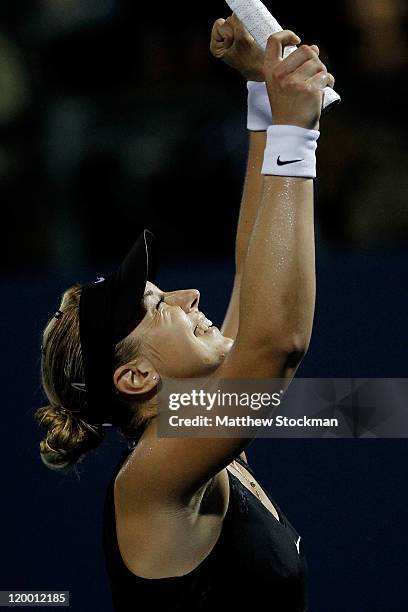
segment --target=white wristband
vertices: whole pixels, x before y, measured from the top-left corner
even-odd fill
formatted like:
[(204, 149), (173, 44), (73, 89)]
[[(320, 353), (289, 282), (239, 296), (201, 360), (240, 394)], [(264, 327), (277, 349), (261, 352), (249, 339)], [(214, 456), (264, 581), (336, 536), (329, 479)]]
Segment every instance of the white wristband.
[(309, 178), (316, 178), (316, 156), (317, 142), (320, 136), (320, 132), (316, 130), (311, 130), (289, 125), (271, 125), (267, 131), (267, 142), (265, 150), (264, 161), (261, 174), (270, 175)]
[(248, 93), (248, 116), (247, 129), (251, 131), (266, 131), (272, 124), (272, 115), (270, 103), (265, 82), (258, 82), (250, 81), (247, 83)]

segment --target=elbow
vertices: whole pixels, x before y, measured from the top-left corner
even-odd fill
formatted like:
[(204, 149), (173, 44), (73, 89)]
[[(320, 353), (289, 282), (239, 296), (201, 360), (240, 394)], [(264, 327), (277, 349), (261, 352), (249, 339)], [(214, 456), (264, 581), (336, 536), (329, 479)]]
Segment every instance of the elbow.
[(287, 364), (288, 369), (294, 369), (298, 367), (306, 355), (308, 351), (310, 346), (311, 334), (295, 334), (288, 337), (284, 352), (285, 352)]
[(265, 341), (263, 349), (271, 356), (280, 356), (280, 360), (284, 364), (284, 368), (290, 370), (296, 369), (300, 364), (306, 355), (310, 346), (311, 334), (304, 332), (306, 333), (282, 334), (279, 338), (275, 336), (269, 338)]
[(290, 355), (298, 355), (302, 358), (306, 355), (309, 349), (311, 340), (312, 331), (307, 330), (303, 331), (305, 332), (292, 334), (290, 337), (289, 343)]
[(307, 348), (306, 350), (296, 351), (289, 353), (287, 358), (286, 365), (286, 369), (291, 370), (297, 369), (303, 360), (307, 352)]
[(264, 325), (269, 322), (264, 319), (261, 326), (257, 320), (257, 325), (252, 325), (249, 329), (241, 325), (238, 331), (237, 340), (237, 346), (251, 347), (253, 354), (258, 355), (259, 359), (264, 359), (269, 362), (280, 364), (281, 370), (292, 370), (298, 367), (306, 355), (309, 349), (312, 335), (313, 323), (308, 320), (299, 321), (295, 323), (291, 321), (274, 321), (272, 325)]

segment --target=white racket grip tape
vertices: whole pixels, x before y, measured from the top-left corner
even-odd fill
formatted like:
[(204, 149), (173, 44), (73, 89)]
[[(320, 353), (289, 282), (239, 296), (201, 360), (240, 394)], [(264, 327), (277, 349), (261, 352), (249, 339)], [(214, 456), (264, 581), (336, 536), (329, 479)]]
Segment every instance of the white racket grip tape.
[[(227, 4), (250, 33), (261, 48), (266, 49), (268, 39), (270, 35), (282, 31), (282, 28), (263, 3), (259, 0), (226, 0)], [(327, 87), (324, 90), (323, 110), (327, 112), (331, 107), (333, 107), (341, 101), (340, 95), (331, 88)], [(297, 46), (287, 46), (284, 51), (284, 57), (295, 51)]]

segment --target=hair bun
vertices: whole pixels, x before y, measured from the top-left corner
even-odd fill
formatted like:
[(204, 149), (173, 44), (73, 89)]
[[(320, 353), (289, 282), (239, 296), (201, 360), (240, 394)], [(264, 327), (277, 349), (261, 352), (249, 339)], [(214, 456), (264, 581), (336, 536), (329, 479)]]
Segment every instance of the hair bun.
[(48, 430), (47, 435), (40, 443), (41, 459), (46, 466), (54, 470), (65, 470), (77, 463), (84, 454), (98, 446), (106, 435), (101, 425), (92, 425), (75, 416), (69, 411), (63, 407), (56, 407), (51, 405), (36, 410), (35, 418), (42, 428)]

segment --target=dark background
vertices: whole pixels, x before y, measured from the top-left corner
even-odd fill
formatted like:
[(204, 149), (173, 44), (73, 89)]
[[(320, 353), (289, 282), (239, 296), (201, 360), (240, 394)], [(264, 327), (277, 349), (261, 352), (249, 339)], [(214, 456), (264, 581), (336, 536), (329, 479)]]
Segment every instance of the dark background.
[[(86, 282), (116, 265), (143, 227), (150, 227), (160, 239), (162, 266), (159, 281), (165, 290), (195, 286), (202, 292), (202, 310), (220, 324), (233, 281), (233, 248), (247, 150), (245, 85), (240, 77), (211, 57), (208, 50), (212, 22), (229, 11), (221, 0), (199, 10), (196, 4), (149, 3), (144, 9), (129, 0), (3, 0), (0, 7), (0, 85), (1, 317), (3, 356), (2, 476), (0, 590), (70, 590), (72, 611), (112, 611), (100, 543), (101, 513), (106, 485), (124, 444), (113, 431), (104, 444), (81, 465), (78, 475), (63, 476), (47, 471), (39, 461), (38, 444), (41, 434), (31, 415), (43, 403), (38, 374), (40, 334), (64, 289), (77, 281)], [(408, 50), (405, 7), (399, 0), (347, 0), (328, 3), (274, 3), (274, 13), (283, 26), (295, 30), (305, 42), (319, 43), (344, 104), (322, 121), (316, 211), (318, 243), (318, 298), (313, 343), (298, 376), (407, 377), (407, 350), (408, 172), (406, 101)], [(406, 610), (406, 518), (407, 446), (405, 440), (264, 440), (254, 442), (247, 453), (251, 464), (303, 538), (309, 554), (311, 612), (401, 612)]]

